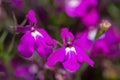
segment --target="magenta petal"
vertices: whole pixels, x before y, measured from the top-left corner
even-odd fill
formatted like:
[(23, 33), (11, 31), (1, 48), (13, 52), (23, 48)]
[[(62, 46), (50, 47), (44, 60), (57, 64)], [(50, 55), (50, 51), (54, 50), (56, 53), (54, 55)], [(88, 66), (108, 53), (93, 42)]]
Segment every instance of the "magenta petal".
[(83, 33), (80, 33), (76, 35), (77, 40), (76, 40), (75, 44), (83, 48), (84, 49), (89, 49), (91, 47), (92, 41), (91, 43), (88, 39), (88, 31), (84, 31)]
[(40, 43), (39, 46), (37, 49), (38, 54), (42, 57), (44, 57), (42, 58), (46, 57), (46, 54), (44, 49), (42, 45)]
[(68, 28), (63, 28), (61, 31), (61, 35), (64, 41), (67, 42), (69, 38), (73, 41), (74, 39), (74, 37), (72, 33), (70, 32), (69, 32)]
[(36, 43), (35, 41), (36, 45), (38, 54), (42, 57), (47, 57), (51, 54), (53, 49), (52, 50), (52, 46), (48, 45), (44, 39), (44, 38), (40, 36), (36, 36)]
[(31, 57), (34, 51), (34, 39), (31, 34), (30, 32), (26, 32), (21, 39), (19, 45), (18, 46), (18, 50), (21, 55), (25, 57)]
[(65, 62), (63, 62), (63, 64), (64, 68), (68, 70), (73, 72), (74, 71), (78, 70), (78, 69), (80, 65), (77, 61), (76, 54), (75, 53), (71, 51), (72, 52), (69, 52), (66, 56)]
[(76, 16), (77, 8), (81, 3), (83, 1), (79, 0), (64, 0), (65, 4), (65, 10), (67, 14), (71, 17), (75, 17)]
[(16, 25), (16, 30), (17, 32), (26, 33), (26, 32), (31, 30), (30, 26), (28, 25), (24, 27), (19, 25), (17, 27)]
[(75, 46), (77, 53), (77, 57), (80, 63), (87, 62), (89, 65), (93, 67), (94, 65), (93, 59), (92, 61), (87, 54), (86, 54), (84, 50), (83, 50), (77, 46)]
[(42, 34), (44, 38), (48, 45), (49, 44), (57, 44), (55, 42), (44, 29), (41, 28), (37, 30)]
[(17, 8), (21, 7), (23, 4), (23, 0), (10, 0), (13, 6)]
[(14, 74), (18, 77), (26, 77), (28, 70), (28, 66), (23, 65), (25, 66), (20, 66), (15, 69)]
[(90, 4), (94, 6), (97, 6), (97, 0), (89, 0)]
[(33, 10), (29, 10), (29, 11), (26, 16), (26, 17), (29, 21), (30, 25), (36, 24), (37, 22), (36, 15), (35, 17), (35, 12)]
[(75, 13), (76, 7), (71, 7), (67, 5), (65, 7), (65, 10), (68, 15), (68, 16), (73, 17), (77, 16), (76, 15), (76, 11)]
[(45, 50), (47, 58), (53, 51), (53, 47), (52, 46), (44, 45), (43, 46)]
[(77, 16), (82, 17), (86, 14), (88, 6), (89, 6), (89, 2), (86, 0), (87, 1), (83, 0), (82, 1), (78, 7), (77, 6), (76, 12)]
[(85, 15), (82, 20), (86, 26), (95, 26), (96, 24), (99, 20), (99, 15), (96, 9), (92, 9), (91, 12)]
[(45, 42), (43, 38), (39, 36), (36, 37), (36, 43), (35, 41), (36, 45), (38, 54), (42, 57), (46, 57), (46, 53), (44, 48), (43, 45), (44, 43), (45, 45)]
[(54, 66), (56, 63), (57, 62), (63, 62), (65, 57), (65, 47), (61, 47), (63, 48), (60, 48), (49, 56), (47, 61), (46, 64), (50, 67)]
[(19, 67), (15, 68), (14, 72), (15, 76), (22, 78), (29, 79), (27, 80), (32, 80), (33, 79), (33, 75), (29, 72), (29, 66), (27, 65), (23, 65), (21, 66), (17, 66)]
[[(96, 41), (94, 48), (95, 50), (92, 51), (94, 52), (96, 50), (102, 50), (104, 54), (105, 53), (108, 53), (109, 51), (107, 44), (104, 40), (105, 39), (100, 39)], [(96, 52), (96, 54), (97, 54), (97, 53)]]

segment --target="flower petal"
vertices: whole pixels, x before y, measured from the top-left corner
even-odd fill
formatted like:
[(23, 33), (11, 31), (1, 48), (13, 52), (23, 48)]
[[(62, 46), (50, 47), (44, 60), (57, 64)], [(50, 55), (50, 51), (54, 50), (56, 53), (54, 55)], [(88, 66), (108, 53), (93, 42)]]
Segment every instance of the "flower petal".
[(26, 17), (29, 21), (30, 25), (36, 24), (37, 22), (37, 20), (35, 16), (35, 12), (33, 10), (29, 10), (29, 11), (26, 16)]
[(92, 9), (89, 13), (84, 16), (82, 20), (86, 26), (95, 26), (96, 24), (99, 20), (99, 15), (97, 11), (97, 9)]
[(84, 50), (83, 50), (77, 46), (75, 46), (75, 47), (77, 54), (77, 59), (78, 59), (80, 63), (87, 62), (90, 66), (94, 66), (94, 64), (93, 60), (91, 60), (87, 54), (86, 54)]
[(96, 6), (97, 6), (98, 2), (97, 4), (97, 0), (87, 0), (89, 1), (91, 5)]
[(16, 31), (19, 32), (24, 33), (31, 30), (30, 26), (28, 25), (24, 27), (19, 25), (17, 26), (16, 27)]
[(84, 31), (83, 33), (80, 33), (76, 35), (77, 40), (76, 40), (75, 44), (83, 48), (84, 49), (89, 49), (91, 47), (92, 43), (93, 42), (89, 40), (88, 37), (88, 31)]
[(18, 8), (24, 5), (22, 4), (24, 3), (23, 0), (10, 0), (10, 1), (14, 7)]
[(87, 13), (87, 10), (89, 5), (89, 1), (85, 0), (82, 0), (78, 7), (77, 7), (75, 11), (76, 11), (77, 16), (82, 17)]
[(65, 47), (61, 47), (63, 48), (60, 48), (49, 56), (47, 61), (46, 64), (50, 67), (54, 66), (56, 63), (56, 62), (60, 61), (58, 62), (63, 62), (65, 57)]
[(105, 54), (109, 53), (109, 49), (106, 42), (105, 43), (104, 39), (99, 39), (95, 42), (94, 47), (92, 51), (93, 54), (94, 52), (94, 55), (98, 53), (107, 53)]
[(69, 37), (73, 42), (74, 38), (74, 37), (72, 33), (70, 32), (69, 32), (68, 28), (63, 28), (61, 31), (61, 35), (65, 43), (68, 42)]
[(41, 28), (37, 30), (42, 34), (44, 38), (48, 45), (49, 44), (57, 44), (55, 42), (44, 29)]
[(29, 71), (29, 66), (27, 65), (23, 65), (21, 66), (17, 66), (19, 67), (15, 68), (14, 73), (14, 75), (18, 77), (23, 78), (30, 80), (34, 79), (33, 78), (33, 76)]
[(36, 42), (35, 42), (37, 47), (37, 51), (40, 56), (44, 58), (45, 56), (46, 58), (46, 53), (44, 48), (43, 45), (44, 43), (45, 45), (45, 42), (43, 38), (39, 36), (36, 36)]
[(21, 55), (25, 57), (31, 57), (34, 51), (34, 38), (32, 37), (30, 32), (26, 32), (21, 39), (19, 45), (18, 46), (18, 50)]
[(78, 70), (78, 69), (80, 65), (77, 61), (76, 54), (72, 51), (71, 51), (66, 55), (65, 62), (63, 62), (63, 64), (64, 68), (70, 71), (74, 71)]

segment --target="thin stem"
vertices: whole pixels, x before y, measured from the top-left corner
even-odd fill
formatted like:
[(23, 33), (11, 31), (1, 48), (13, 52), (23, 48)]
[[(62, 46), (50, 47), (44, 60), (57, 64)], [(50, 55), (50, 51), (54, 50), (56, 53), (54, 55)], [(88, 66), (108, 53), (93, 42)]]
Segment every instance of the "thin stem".
[(64, 45), (60, 42), (54, 39), (60, 46), (62, 46)]
[(12, 50), (14, 45), (15, 37), (16, 34), (14, 32), (13, 37), (9, 46), (7, 51), (8, 55)]
[(0, 42), (3, 43), (8, 33), (7, 31), (4, 31), (0, 38)]
[(26, 17), (20, 25), (22, 26), (25, 25), (25, 24), (27, 21)]
[(19, 24), (18, 23), (15, 15), (14, 12), (12, 12), (13, 18), (15, 25)]

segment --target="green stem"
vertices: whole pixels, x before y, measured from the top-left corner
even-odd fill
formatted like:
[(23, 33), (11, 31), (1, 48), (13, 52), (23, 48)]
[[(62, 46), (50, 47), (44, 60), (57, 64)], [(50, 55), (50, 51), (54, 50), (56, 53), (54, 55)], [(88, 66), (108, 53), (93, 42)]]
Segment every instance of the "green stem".
[(16, 34), (14, 32), (13, 37), (10, 44), (8, 48), (7, 52), (9, 55), (12, 50), (14, 45), (15, 37)]
[(8, 33), (7, 31), (4, 31), (0, 38), (0, 42), (3, 43)]
[(57, 43), (58, 44), (61, 46), (62, 46), (64, 45), (60, 42), (54, 39)]
[(5, 66), (8, 72), (10, 78), (11, 76), (12, 78), (13, 72), (13, 70), (11, 66), (10, 61), (11, 58), (8, 54), (4, 53), (3, 57), (4, 63), (5, 61)]
[(0, 56), (4, 55), (3, 54), (4, 48), (4, 42), (8, 32), (6, 31), (4, 31), (1, 36), (0, 39)]

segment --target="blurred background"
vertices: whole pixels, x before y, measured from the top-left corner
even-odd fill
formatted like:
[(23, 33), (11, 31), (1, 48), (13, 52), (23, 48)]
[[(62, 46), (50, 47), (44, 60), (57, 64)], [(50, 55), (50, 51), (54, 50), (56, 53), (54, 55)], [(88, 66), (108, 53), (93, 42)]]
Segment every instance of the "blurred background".
[[(95, 4), (83, 4), (83, 6), (78, 8), (74, 10), (67, 7), (72, 7), (67, 3), (71, 0), (0, 0), (0, 80), (120, 80), (120, 0), (90, 0), (97, 3)], [(25, 58), (21, 56), (18, 52), (17, 47), (21, 38), (23, 34), (19, 33), (15, 31), (15, 27), (22, 24), (24, 25), (28, 25), (28, 21), (25, 22), (25, 17), (27, 13), (30, 9), (34, 10), (38, 21), (37, 26), (40, 27), (44, 28), (52, 37), (62, 43), (62, 39), (60, 34), (61, 28), (66, 27), (68, 27), (71, 32), (75, 35), (80, 32), (81, 33), (87, 30), (88, 31), (95, 28), (98, 29), (100, 23), (102, 19), (106, 19), (107, 20), (111, 23), (112, 27), (108, 33), (106, 34), (110, 35), (106, 37), (106, 38), (99, 42), (99, 39), (96, 43), (91, 52), (90, 56), (93, 60), (95, 63), (94, 67), (90, 67), (85, 62), (76, 73), (72, 73), (57, 65), (52, 69), (45, 69), (44, 67), (46, 59), (44, 60), (40, 58), (37, 54), (35, 54), (30, 58)], [(84, 15), (80, 15), (83, 13), (81, 13), (86, 6), (86, 12), (84, 12)], [(83, 1), (89, 1), (87, 0), (79, 0), (77, 1), (81, 1), (81, 5)], [(72, 6), (74, 6), (74, 2), (71, 2)], [(108, 53), (105, 48), (106, 46), (108, 49)], [(104, 41), (105, 45), (101, 45)], [(94, 34), (89, 34), (92, 35)]]

